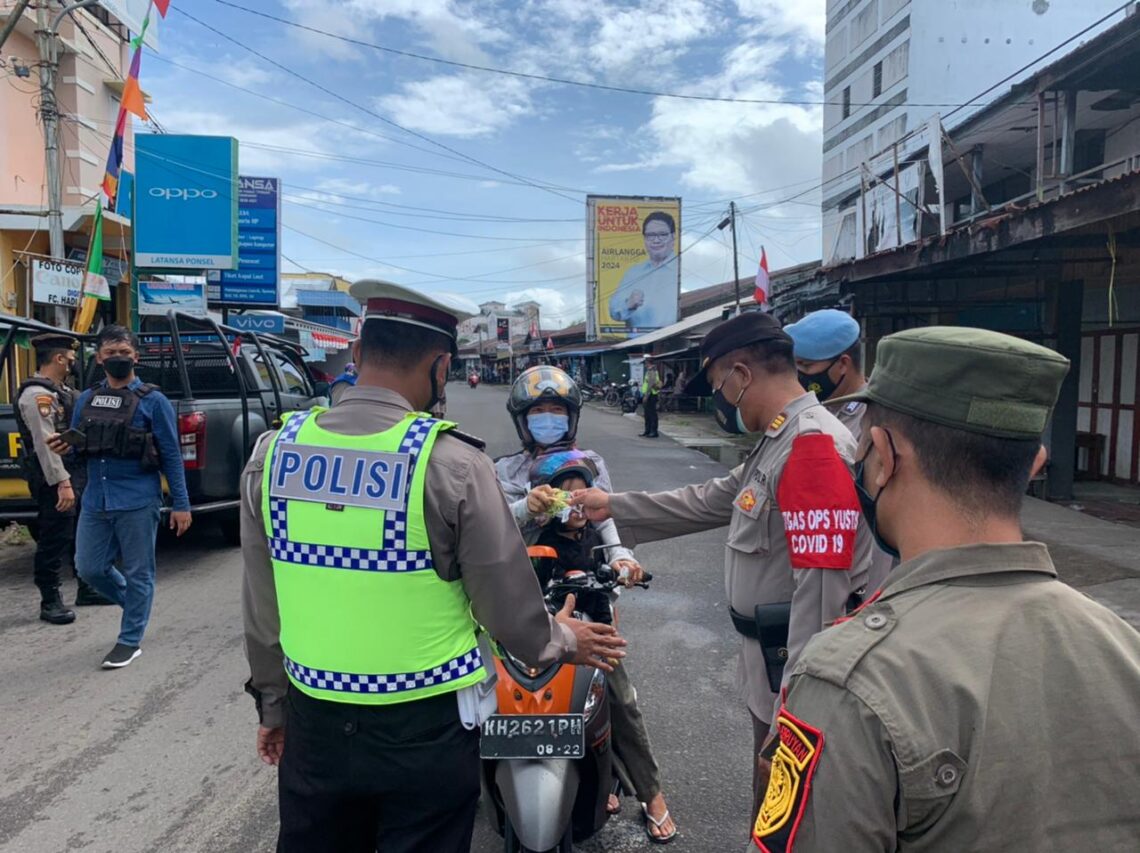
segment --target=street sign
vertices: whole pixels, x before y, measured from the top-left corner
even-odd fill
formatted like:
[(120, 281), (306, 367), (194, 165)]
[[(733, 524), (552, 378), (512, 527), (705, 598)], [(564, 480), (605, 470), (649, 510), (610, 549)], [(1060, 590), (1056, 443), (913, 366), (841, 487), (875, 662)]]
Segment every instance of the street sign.
[(239, 306), (278, 307), (279, 301), (278, 285), (280, 268), (280, 215), (281, 203), (279, 178), (240, 176), (238, 222), (239, 260), (237, 269), (208, 272), (208, 297), (211, 304), (221, 306)]
[(238, 264), (238, 209), (237, 140), (227, 137), (156, 134), (138, 134), (136, 138), (136, 171), (134, 185), (134, 215), (132, 219), (136, 268), (191, 270), (232, 269)]
[(266, 334), (282, 334), (284, 330), (284, 317), (272, 315), (252, 314), (230, 314), (227, 325), (235, 329)]

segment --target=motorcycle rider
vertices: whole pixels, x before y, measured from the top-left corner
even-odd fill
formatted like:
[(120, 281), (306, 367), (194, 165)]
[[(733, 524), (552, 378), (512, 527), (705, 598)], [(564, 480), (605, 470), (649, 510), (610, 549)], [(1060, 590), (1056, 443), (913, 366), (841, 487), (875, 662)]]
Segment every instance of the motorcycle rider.
[(345, 366), (343, 372), (334, 379), (330, 386), (329, 392), (331, 403), (335, 405), (341, 398), (347, 389), (355, 386), (357, 379), (357, 370), (355, 362), (348, 362)]
[[(558, 498), (559, 491), (548, 484), (531, 484), (530, 477), (532, 466), (542, 454), (576, 449), (576, 437), (582, 402), (580, 390), (572, 378), (561, 369), (548, 365), (539, 365), (523, 371), (512, 386), (507, 406), (522, 444), (520, 451), (494, 460), (496, 473), (513, 515), (528, 545), (535, 544), (550, 518), (548, 513)], [(676, 830), (660, 787), (657, 765), (651, 754), (632, 687), (623, 693), (616, 692), (611, 680), (611, 695), (615, 700), (615, 718), (622, 718), (626, 724), (615, 727), (615, 746), (624, 764), (629, 767), (635, 792), (644, 804), (648, 819), (656, 824), (649, 832), (652, 840), (663, 844), (675, 836)], [(601, 543), (606, 545), (609, 564), (622, 575), (640, 576), (641, 568), (630, 550), (622, 545), (614, 522), (607, 520), (596, 524)], [(592, 450), (580, 450), (595, 468), (592, 485), (606, 491), (613, 487), (603, 458)], [(615, 795), (607, 807), (612, 815), (620, 811), (620, 802)], [(617, 680), (617, 688), (624, 688), (629, 681), (622, 673)], [(627, 741), (626, 755), (622, 755), (617, 743)]]

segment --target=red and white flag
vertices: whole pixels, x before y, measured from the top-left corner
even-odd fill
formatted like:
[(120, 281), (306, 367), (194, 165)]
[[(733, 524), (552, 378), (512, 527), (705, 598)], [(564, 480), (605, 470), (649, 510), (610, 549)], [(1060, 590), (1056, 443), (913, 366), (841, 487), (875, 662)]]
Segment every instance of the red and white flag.
[(761, 250), (761, 255), (755, 280), (754, 301), (766, 310), (770, 309), (769, 301), (770, 283), (768, 263), (764, 246)]

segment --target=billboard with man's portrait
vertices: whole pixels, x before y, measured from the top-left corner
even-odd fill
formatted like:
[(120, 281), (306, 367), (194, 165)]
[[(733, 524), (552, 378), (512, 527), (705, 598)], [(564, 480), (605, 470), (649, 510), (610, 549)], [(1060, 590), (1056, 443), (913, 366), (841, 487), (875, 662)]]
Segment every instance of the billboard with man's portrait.
[(666, 326), (677, 321), (681, 278), (680, 271), (681, 199), (674, 198), (612, 196), (587, 196), (587, 293), (592, 309), (589, 319), (593, 338), (625, 338)]

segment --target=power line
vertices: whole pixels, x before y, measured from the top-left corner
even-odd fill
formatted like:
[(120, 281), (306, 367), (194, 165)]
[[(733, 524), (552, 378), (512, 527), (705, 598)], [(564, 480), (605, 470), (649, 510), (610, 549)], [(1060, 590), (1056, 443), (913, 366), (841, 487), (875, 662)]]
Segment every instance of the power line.
[[(610, 85), (461, 62), (413, 52), (373, 43), (331, 32), (240, 5), (229, 0), (214, 0), (218, 4), (297, 29), (316, 34), (345, 43), (407, 58), (468, 70), (561, 85), (633, 95), (695, 101), (760, 105), (822, 106), (826, 105), (873, 106), (876, 102), (856, 103), (800, 99), (766, 99), (688, 94)], [(960, 106), (955, 103), (910, 104), (925, 107), (943, 107)]]
[(488, 170), (524, 183), (535, 188), (561, 197), (578, 204), (583, 202), (526, 177), (505, 170), (466, 154), (448, 145), (407, 127), (343, 96), (338, 93), (276, 61), (237, 39), (191, 15), (180, 7), (174, 6), (177, 12), (219, 36), (249, 52), (282, 71), (309, 84), (320, 91), (412, 136)]

